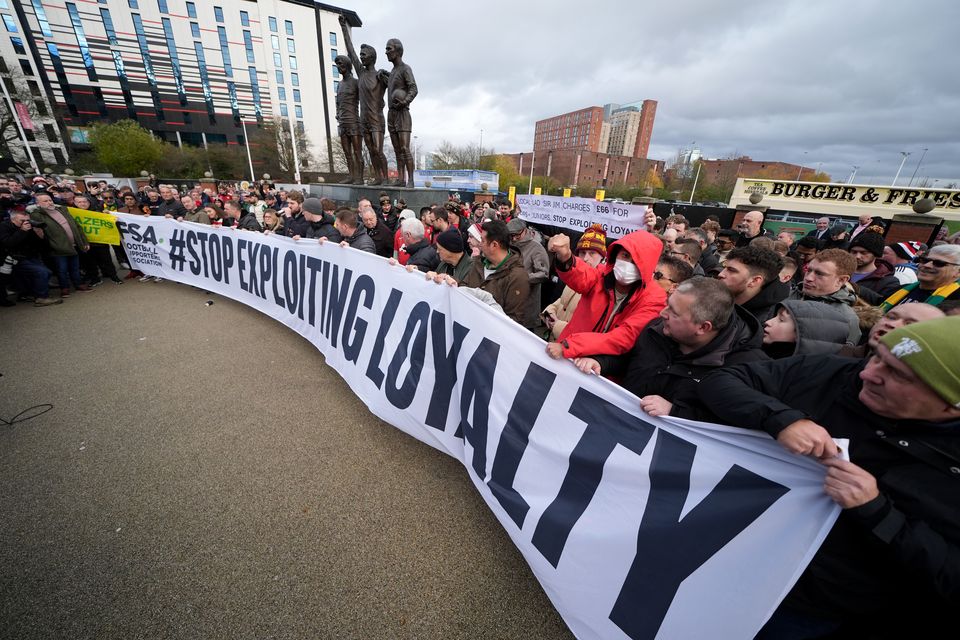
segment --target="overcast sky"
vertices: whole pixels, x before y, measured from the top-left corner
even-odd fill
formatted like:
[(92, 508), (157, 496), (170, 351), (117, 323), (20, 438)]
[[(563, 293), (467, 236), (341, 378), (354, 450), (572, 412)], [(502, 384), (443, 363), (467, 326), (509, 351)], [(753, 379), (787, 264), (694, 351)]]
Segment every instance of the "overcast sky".
[(856, 182), (890, 182), (901, 161), (901, 151), (911, 152), (900, 176), (905, 185), (928, 147), (917, 177), (960, 182), (960, 3), (955, 0), (820, 1), (802, 0), (715, 2), (705, 0), (661, 2), (556, 1), (540, 2), (489, 0), (478, 3), (357, 0), (342, 5), (357, 11), (365, 26), (354, 30), (354, 41), (377, 46), (379, 67), (390, 68), (382, 49), (388, 37), (401, 38), (420, 91), (411, 108), (420, 150), (429, 150), (445, 139), (457, 144), (478, 143), (483, 129), (483, 146), (502, 152), (531, 151), (535, 120), (590, 106), (653, 99), (659, 101), (650, 152), (652, 158), (668, 160), (693, 141), (707, 158), (725, 157), (735, 152), (760, 160), (795, 162), (815, 169), (818, 163), (837, 181), (846, 181), (855, 165), (859, 165)]

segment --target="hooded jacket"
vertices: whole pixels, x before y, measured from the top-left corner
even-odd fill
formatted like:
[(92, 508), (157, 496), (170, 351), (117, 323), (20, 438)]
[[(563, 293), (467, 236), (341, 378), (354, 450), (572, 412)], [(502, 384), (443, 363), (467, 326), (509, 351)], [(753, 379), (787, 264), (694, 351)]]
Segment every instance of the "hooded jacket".
[(529, 282), (527, 274), (517, 250), (512, 248), (502, 264), (489, 277), (485, 278), (484, 273), (485, 261), (482, 257), (474, 260), (471, 268), (461, 285), (465, 287), (482, 289), (490, 293), (503, 310), (505, 314), (519, 324), (523, 325), (527, 299), (529, 295)]
[(756, 296), (745, 302), (742, 306), (745, 310), (750, 312), (759, 322), (761, 326), (774, 314), (774, 310), (778, 303), (789, 297), (791, 290), (789, 283), (784, 283), (777, 280), (773, 280), (763, 286)]
[(848, 624), (847, 634), (839, 633), (835, 637), (902, 638), (938, 637), (955, 624), (960, 595), (960, 501), (956, 500), (960, 459), (960, 422), (935, 423), (888, 419), (874, 413), (858, 399), (863, 385), (858, 376), (867, 361), (820, 355), (751, 363), (715, 371), (697, 389), (702, 401), (720, 416), (723, 424), (765, 431), (774, 437), (798, 419), (811, 419), (837, 438), (849, 438), (849, 458), (876, 478), (880, 495), (863, 506), (842, 510), (833, 528), (785, 600), (783, 605), (822, 618)]
[(788, 299), (822, 302), (832, 306), (840, 311), (848, 321), (848, 333), (846, 342), (851, 345), (858, 344), (862, 334), (859, 325), (859, 319), (852, 307), (856, 303), (857, 296), (845, 286), (834, 293), (822, 296), (814, 296), (803, 293), (802, 284), (799, 289), (793, 291)]
[(859, 288), (859, 294), (865, 301), (874, 306), (878, 305), (895, 292), (902, 286), (895, 274), (893, 266), (887, 261), (879, 258), (875, 262), (875, 270), (855, 283)]
[(819, 302), (811, 301), (785, 300), (779, 305), (786, 309), (794, 321), (795, 325), (797, 340), (785, 350), (773, 345), (765, 345), (764, 351), (772, 357), (784, 357), (797, 355), (836, 354), (845, 346), (849, 330), (849, 326), (846, 317), (838, 308)]
[(688, 354), (682, 353), (677, 342), (664, 334), (662, 317), (651, 321), (642, 332), (630, 353), (622, 356), (598, 356), (602, 374), (615, 376), (625, 365), (626, 371), (622, 386), (638, 397), (658, 394), (674, 404), (669, 415), (704, 421), (716, 421), (715, 417), (700, 401), (695, 389), (702, 379), (717, 368), (743, 363), (769, 359), (762, 350), (762, 336), (761, 325), (754, 316), (737, 305), (730, 322), (706, 345)]
[[(559, 337), (565, 358), (602, 354), (620, 355), (633, 347), (640, 333), (650, 321), (657, 317), (666, 304), (665, 291), (653, 281), (653, 274), (662, 250), (662, 242), (647, 231), (636, 231), (614, 242), (608, 250), (608, 261), (594, 268), (575, 255), (569, 263), (556, 265), (559, 277), (568, 287), (581, 294), (581, 299), (571, 319)], [(613, 272), (617, 256), (623, 248), (629, 252), (640, 273), (640, 280), (633, 284), (626, 298), (617, 310), (614, 289), (616, 281)], [(608, 329), (603, 332), (611, 313), (615, 314)]]
[(304, 228), (304, 232), (296, 235), (306, 238), (317, 239), (321, 237), (325, 237), (334, 242), (340, 242), (342, 239), (341, 235), (332, 224), (334, 220), (333, 216), (328, 214), (324, 213), (321, 220), (316, 222), (306, 221), (307, 223)]
[[(528, 328), (536, 327), (539, 322), (539, 317), (541, 297), (541, 283), (547, 280), (549, 276), (549, 255), (541, 243), (534, 236), (512, 243), (521, 254), (521, 258), (528, 275), (530, 287), (524, 324)], [(527, 232), (531, 233), (529, 227)]]
[(369, 235), (363, 225), (359, 225), (352, 236), (344, 239), (352, 248), (374, 254), (376, 253), (376, 247), (374, 241)]

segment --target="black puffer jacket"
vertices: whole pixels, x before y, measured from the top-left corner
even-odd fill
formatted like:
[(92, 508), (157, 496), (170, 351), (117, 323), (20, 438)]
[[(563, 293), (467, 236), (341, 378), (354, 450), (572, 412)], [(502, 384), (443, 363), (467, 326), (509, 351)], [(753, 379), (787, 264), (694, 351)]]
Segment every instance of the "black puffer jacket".
[(739, 307), (735, 307), (736, 311), (731, 321), (708, 345), (688, 354), (681, 353), (678, 344), (663, 333), (663, 318), (658, 318), (650, 322), (640, 335), (631, 351), (621, 356), (594, 356), (601, 365), (601, 372), (607, 376), (617, 376), (625, 373), (622, 386), (637, 396), (659, 395), (673, 403), (672, 416), (715, 422), (715, 417), (699, 400), (695, 390), (702, 378), (719, 367), (768, 359), (761, 349), (762, 335), (760, 324), (751, 314)]
[(957, 498), (960, 476), (954, 469), (960, 469), (960, 421), (940, 424), (892, 420), (876, 415), (858, 399), (863, 384), (858, 375), (867, 362), (834, 356), (800, 356), (781, 360), (758, 362), (718, 370), (697, 386), (700, 397), (726, 424), (767, 431), (772, 437), (797, 420), (807, 418), (826, 428), (834, 438), (849, 438), (849, 458), (876, 478), (881, 496), (860, 507), (844, 510), (819, 550), (783, 604), (819, 617), (841, 621), (851, 637), (876, 638), (940, 637), (955, 619), (960, 602), (960, 502)]
[(303, 238), (317, 239), (321, 237), (326, 237), (329, 241), (340, 242), (343, 238), (333, 225), (334, 217), (328, 214), (323, 214), (322, 220), (315, 222), (307, 222), (303, 233), (299, 234)]

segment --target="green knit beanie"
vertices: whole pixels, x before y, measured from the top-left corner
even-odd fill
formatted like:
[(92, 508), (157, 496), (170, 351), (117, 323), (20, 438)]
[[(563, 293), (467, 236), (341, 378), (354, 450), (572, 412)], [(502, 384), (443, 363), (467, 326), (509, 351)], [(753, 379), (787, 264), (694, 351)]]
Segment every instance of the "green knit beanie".
[(960, 317), (946, 317), (921, 322), (901, 327), (884, 335), (880, 341), (890, 349), (891, 353), (908, 367), (950, 405), (960, 409)]

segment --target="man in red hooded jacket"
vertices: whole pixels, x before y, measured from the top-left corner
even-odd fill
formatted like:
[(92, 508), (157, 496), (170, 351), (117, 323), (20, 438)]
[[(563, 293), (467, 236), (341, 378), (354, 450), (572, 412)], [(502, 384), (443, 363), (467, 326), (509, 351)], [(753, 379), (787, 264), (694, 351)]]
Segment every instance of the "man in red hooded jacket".
[(666, 302), (666, 295), (662, 287), (656, 285), (653, 279), (655, 268), (662, 251), (662, 242), (647, 231), (636, 231), (625, 236), (610, 246), (606, 263), (593, 268), (571, 252), (569, 236), (563, 234), (553, 235), (548, 244), (548, 250), (555, 254), (555, 266), (561, 280), (582, 297), (570, 321), (556, 342), (547, 344), (547, 353), (555, 358), (571, 358), (593, 354), (619, 355), (628, 352), (634, 345), (639, 334), (651, 320), (656, 319)]

